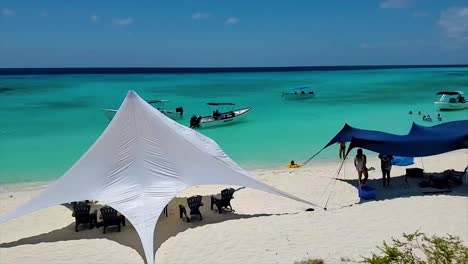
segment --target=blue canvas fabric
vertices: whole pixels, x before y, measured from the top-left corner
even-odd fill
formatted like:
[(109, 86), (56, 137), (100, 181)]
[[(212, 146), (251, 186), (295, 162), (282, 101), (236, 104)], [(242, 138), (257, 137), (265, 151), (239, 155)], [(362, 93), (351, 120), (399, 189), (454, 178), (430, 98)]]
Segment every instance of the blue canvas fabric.
[(429, 127), (413, 124), (407, 135), (399, 135), (377, 131), (354, 128), (346, 124), (342, 129), (325, 147), (325, 148), (338, 142), (350, 142), (348, 153), (354, 148), (362, 148), (379, 153), (387, 154), (396, 156), (417, 157), (429, 156), (466, 148), (468, 148), (468, 119), (461, 121), (457, 121), (449, 122)]
[(398, 156), (394, 156), (393, 160), (392, 161), (392, 165), (399, 166), (408, 166), (414, 164), (414, 158), (412, 157), (406, 157)]
[(329, 146), (339, 142), (350, 142), (353, 137), (373, 139), (377, 140), (381, 138), (398, 137), (402, 137), (399, 135), (397, 135), (380, 131), (370, 130), (355, 128), (347, 124), (345, 124), (343, 128), (340, 131), (324, 148), (330, 147)]

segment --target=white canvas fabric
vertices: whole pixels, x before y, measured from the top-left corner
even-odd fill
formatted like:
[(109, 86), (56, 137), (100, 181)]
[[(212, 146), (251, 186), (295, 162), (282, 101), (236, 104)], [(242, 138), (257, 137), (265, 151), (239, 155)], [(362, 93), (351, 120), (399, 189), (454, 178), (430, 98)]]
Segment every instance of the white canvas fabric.
[(193, 185), (206, 185), (211, 184), (244, 186), (279, 195), (312, 205), (311, 203), (276, 189), (255, 179), (228, 157), (215, 142), (207, 137), (168, 118), (143, 100), (134, 91), (130, 91), (113, 119), (100, 137), (78, 161), (60, 178), (54, 183), (50, 185), (36, 197), (22, 206), (0, 217), (0, 224), (14, 218), (45, 208), (74, 201), (87, 200), (95, 200), (112, 207), (122, 213), (135, 228), (141, 240), (147, 263), (154, 263), (153, 238), (157, 221), (165, 206), (181, 191)]

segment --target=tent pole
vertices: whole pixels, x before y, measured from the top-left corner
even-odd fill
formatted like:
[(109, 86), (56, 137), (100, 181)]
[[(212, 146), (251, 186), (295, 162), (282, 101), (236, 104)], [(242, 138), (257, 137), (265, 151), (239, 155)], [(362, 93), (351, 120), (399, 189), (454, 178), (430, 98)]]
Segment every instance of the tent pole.
[(315, 158), (318, 154), (322, 152), (325, 148), (323, 148), (320, 150), (315, 154), (304, 162), (302, 167), (306, 166), (311, 160)]
[[(325, 204), (324, 209), (325, 210), (327, 210), (327, 206), (333, 192), (334, 186), (335, 186), (337, 181), (342, 168), (343, 168), (344, 163), (347, 157), (346, 155), (345, 157), (341, 163), (341, 164), (338, 171), (333, 183), (332, 187), (331, 185), (330, 193)], [(331, 183), (330, 181), (329, 185)]]
[(290, 174), (294, 172), (295, 171), (301, 170), (301, 168), (305, 167), (311, 160), (315, 158), (318, 154), (322, 152), (325, 148), (323, 148), (320, 150), (311, 157), (304, 162), (303, 163), (301, 167), (299, 168), (297, 169), (299, 170), (293, 170), (289, 171)]
[(423, 157), (420, 157), (421, 162), (423, 169), (424, 171), (425, 169), (423, 159)]

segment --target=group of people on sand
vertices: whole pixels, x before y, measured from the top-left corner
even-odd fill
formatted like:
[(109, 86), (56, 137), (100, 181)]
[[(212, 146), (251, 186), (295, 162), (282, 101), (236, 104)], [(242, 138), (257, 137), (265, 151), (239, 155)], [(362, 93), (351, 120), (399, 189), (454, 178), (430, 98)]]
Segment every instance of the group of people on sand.
[[(367, 157), (363, 153), (363, 149), (358, 149), (356, 155), (354, 159), (354, 164), (356, 169), (358, 173), (359, 183), (361, 185), (366, 185), (368, 178)], [(385, 154), (379, 154), (379, 158), (381, 162), (381, 169), (382, 175), (383, 187), (390, 187), (390, 174), (392, 166), (393, 156)]]
[[(422, 121), (432, 121), (432, 119), (430, 115), (428, 113), (427, 115), (423, 115), (422, 119), (424, 120)], [(438, 121), (442, 121), (442, 117), (440, 113), (438, 113), (437, 117)], [(421, 115), (422, 114), (421, 111), (418, 111), (418, 115)], [(412, 110), (410, 110), (409, 113), (411, 115), (413, 114)]]
[[(354, 159), (354, 165), (358, 174), (359, 184), (364, 186), (367, 182), (368, 178), (368, 172), (369, 170), (367, 166), (367, 158), (362, 149), (358, 149), (356, 155)], [(381, 162), (381, 167), (383, 183), (383, 187), (390, 187), (390, 174), (392, 166), (393, 156), (384, 154), (379, 154), (379, 158)], [(340, 159), (346, 159), (346, 142), (339, 142), (340, 147), (339, 148), (339, 155)]]

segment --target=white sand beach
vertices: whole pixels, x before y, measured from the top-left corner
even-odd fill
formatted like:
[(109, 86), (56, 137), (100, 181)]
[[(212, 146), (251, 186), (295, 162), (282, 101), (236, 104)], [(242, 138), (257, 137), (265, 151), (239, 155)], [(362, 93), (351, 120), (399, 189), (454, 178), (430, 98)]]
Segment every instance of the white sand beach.
[[(343, 263), (342, 257), (355, 262), (366, 256), (385, 240), (400, 236), (404, 232), (422, 231), (428, 234), (456, 235), (468, 244), (468, 185), (457, 186), (451, 192), (433, 195), (423, 195), (423, 191), (435, 190), (419, 188), (417, 184), (422, 179), (410, 179), (407, 185), (404, 180), (405, 167), (393, 167), (391, 187), (382, 189), (380, 164), (376, 157), (369, 157), (368, 167), (376, 167), (369, 173), (370, 179), (368, 185), (377, 188), (378, 201), (359, 202), (356, 186), (357, 178), (351, 159), (346, 162), (338, 180), (334, 180), (340, 162), (313, 161), (305, 168), (298, 170), (276, 168), (251, 171), (252, 175), (277, 188), (318, 204), (314, 212), (305, 212), (309, 205), (251, 189), (244, 189), (236, 192), (232, 205), (236, 212), (219, 214), (210, 210), (210, 195), (218, 193), (227, 186), (197, 186), (186, 190), (169, 204), (169, 216), (161, 215), (156, 228), (156, 263), (282, 263), (289, 264), (308, 258), (322, 258), (328, 263)], [(142, 249), (134, 229), (129, 223), (120, 233), (109, 230), (108, 234), (102, 234), (102, 228), (89, 230), (84, 227), (76, 234), (74, 230), (74, 220), (69, 209), (63, 206), (57, 206), (0, 224), (0, 264), (25, 263), (48, 263), (52, 264), (89, 263), (144, 263)], [(423, 167), (426, 172), (441, 172), (447, 169), (463, 170), (467, 166), (468, 150), (463, 150), (430, 157), (416, 159), (414, 167)], [(0, 195), (0, 214), (4, 214), (34, 196), (43, 186), (24, 185), (15, 187), (3, 186)], [(188, 223), (179, 219), (178, 204), (186, 204), (186, 197), (196, 194), (203, 195), (202, 220)], [(328, 199), (327, 210), (322, 210)]]

